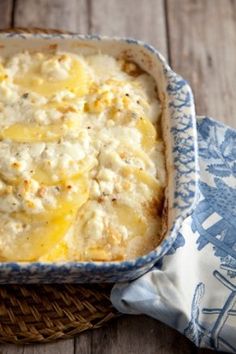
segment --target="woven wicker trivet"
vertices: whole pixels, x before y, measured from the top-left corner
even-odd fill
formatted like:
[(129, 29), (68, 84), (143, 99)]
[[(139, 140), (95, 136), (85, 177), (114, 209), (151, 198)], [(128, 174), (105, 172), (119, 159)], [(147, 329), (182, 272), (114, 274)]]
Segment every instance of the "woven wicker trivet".
[[(88, 329), (97, 328), (101, 326), (109, 320), (119, 315), (113, 308), (109, 299), (111, 285), (81, 285), (76, 285), (4, 285), (0, 286), (0, 343), (13, 343), (20, 344), (34, 342), (40, 342), (40, 343), (52, 341), (62, 338), (68, 338)], [(35, 33), (63, 33), (57, 30), (31, 29), (18, 28), (16, 29), (9, 29), (0, 31), (1, 32), (7, 31)]]
[(15, 343), (20, 344), (32, 342), (46, 342), (55, 340), (61, 338), (68, 338), (88, 329), (97, 328), (101, 326), (109, 320), (119, 315), (112, 307), (109, 297), (111, 285), (29, 285), (25, 286), (19, 285), (5, 285), (0, 287), (0, 343)]

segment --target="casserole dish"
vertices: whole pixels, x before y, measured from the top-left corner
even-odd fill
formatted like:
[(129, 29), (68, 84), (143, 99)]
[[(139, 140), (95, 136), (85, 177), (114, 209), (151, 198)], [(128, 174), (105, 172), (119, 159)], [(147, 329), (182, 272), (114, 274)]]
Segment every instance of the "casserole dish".
[(198, 176), (196, 126), (194, 105), (191, 90), (187, 83), (170, 69), (163, 57), (152, 47), (142, 42), (126, 38), (111, 38), (96, 36), (83, 36), (75, 34), (50, 34), (38, 33), (34, 34), (9, 32), (0, 34), (0, 41), (1, 55), (11, 55), (22, 50), (35, 51), (43, 51), (53, 49), (86, 55), (90, 55), (100, 52), (116, 57), (121, 57), (133, 61), (156, 80), (159, 95), (164, 105), (162, 116), (162, 123), (163, 137), (166, 149), (166, 165), (168, 177), (165, 200), (165, 237), (159, 246), (149, 254), (130, 261), (114, 262), (63, 262), (57, 263), (35, 262), (30, 263), (24, 262), (6, 262), (0, 264), (0, 283), (54, 283), (75, 282), (79, 283), (90, 282), (110, 282), (130, 280), (139, 276), (147, 271), (173, 246), (174, 242), (178, 242), (178, 231), (183, 219), (189, 215), (194, 207), (196, 199), (196, 187)]

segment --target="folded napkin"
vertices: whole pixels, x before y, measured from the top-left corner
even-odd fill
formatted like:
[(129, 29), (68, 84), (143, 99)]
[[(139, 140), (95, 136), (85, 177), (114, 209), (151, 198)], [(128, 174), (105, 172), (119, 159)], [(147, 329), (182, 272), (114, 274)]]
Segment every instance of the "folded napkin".
[(185, 219), (172, 247), (166, 255), (147, 273), (134, 281), (116, 284), (113, 288), (111, 294), (111, 300), (114, 306), (121, 312), (131, 314), (145, 314), (164, 322), (183, 333), (199, 347), (205, 347), (221, 351), (236, 353), (236, 131), (205, 116), (197, 120), (198, 134), (200, 174), (198, 203), (191, 216)]

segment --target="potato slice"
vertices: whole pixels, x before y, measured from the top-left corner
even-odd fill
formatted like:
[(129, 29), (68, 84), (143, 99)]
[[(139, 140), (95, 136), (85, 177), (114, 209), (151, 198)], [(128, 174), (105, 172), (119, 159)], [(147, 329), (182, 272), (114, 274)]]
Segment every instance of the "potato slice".
[(6, 79), (7, 77), (6, 73), (5, 72), (4, 68), (2, 64), (0, 64), (0, 82)]
[(161, 213), (162, 211), (163, 203), (164, 189), (159, 180), (144, 171), (134, 167), (132, 167), (128, 166), (124, 168), (125, 177), (130, 175), (134, 177), (136, 181), (137, 185), (137, 189), (140, 183), (144, 184), (149, 188), (150, 192), (149, 198), (144, 202), (143, 209), (143, 215), (144, 215), (146, 211), (147, 211), (152, 214), (156, 212)]
[(95, 261), (110, 261), (112, 260), (112, 256), (111, 252), (108, 251), (103, 248), (97, 247), (93, 247), (95, 248), (90, 248), (85, 251), (85, 255), (86, 259), (92, 260)]
[(50, 80), (44, 77), (40, 72), (38, 67), (32, 68), (22, 76), (18, 75), (13, 82), (28, 91), (32, 91), (44, 96), (48, 97), (53, 95), (63, 90), (68, 90), (74, 93), (78, 96), (83, 96), (88, 92), (89, 86), (89, 77), (82, 63), (78, 60), (74, 59), (71, 66), (69, 73), (69, 77), (67, 79), (59, 80)]
[(76, 121), (69, 120), (62, 124), (63, 123), (57, 124), (41, 125), (34, 123), (29, 124), (21, 123), (16, 123), (4, 129), (0, 134), (0, 139), (9, 139), (16, 142), (23, 143), (51, 142), (54, 142), (58, 140), (62, 137), (65, 136), (68, 131), (75, 129), (79, 132), (80, 122)]
[(24, 213), (14, 213), (13, 218), (23, 223), (27, 226), (26, 231), (21, 233), (12, 243), (10, 247), (1, 247), (0, 252), (1, 258), (7, 261), (36, 261), (39, 257), (48, 252), (58, 243), (60, 242), (73, 223), (75, 219), (78, 210), (87, 200), (89, 195), (88, 190), (88, 186), (85, 182), (85, 179), (80, 178), (74, 181), (74, 185), (76, 184), (77, 188), (75, 192), (70, 195), (70, 198), (62, 193), (58, 198), (57, 207), (49, 208), (45, 213), (29, 215)]
[(155, 145), (155, 144), (157, 137), (157, 133), (156, 129), (150, 120), (141, 117), (138, 121), (136, 125), (137, 129), (139, 130), (142, 135), (142, 147), (145, 149), (143, 150), (148, 150), (152, 149)]
[(35, 217), (31, 217), (24, 215), (14, 215), (14, 219), (22, 222), (23, 218), (25, 220), (25, 224), (29, 227), (27, 231), (17, 236), (11, 244), (11, 246), (5, 246), (5, 244), (1, 245), (0, 252), (0, 258), (6, 261), (35, 261), (43, 254), (47, 252), (55, 245), (61, 240), (70, 227), (74, 219), (74, 214), (73, 213), (62, 216), (51, 218), (44, 218), (45, 220)]
[(136, 179), (137, 183), (143, 183), (147, 185), (152, 191), (154, 196), (156, 196), (163, 192), (163, 187), (162, 187), (160, 182), (157, 178), (153, 177), (149, 174), (142, 170), (141, 170), (138, 168), (130, 166), (127, 166), (123, 168), (123, 171), (126, 176), (128, 175), (132, 175)]
[[(58, 197), (56, 206), (52, 207), (48, 207), (46, 212), (38, 215), (37, 218), (41, 220), (47, 220), (73, 213), (76, 214), (80, 207), (88, 200), (89, 196), (89, 186), (85, 176), (79, 175), (81, 176), (76, 176), (66, 181), (61, 182), (61, 185), (58, 185), (61, 190), (60, 194)], [(69, 198), (66, 190), (69, 186), (73, 186), (74, 192), (70, 192)]]
[(148, 154), (143, 151), (143, 150), (135, 148), (131, 145), (127, 144), (127, 145), (118, 148), (118, 152), (120, 156), (123, 160), (130, 159), (135, 163), (136, 160), (138, 160), (142, 161), (146, 169), (147, 167), (147, 169), (152, 166), (153, 166), (153, 163)]
[(126, 205), (122, 204), (118, 204), (114, 205), (114, 213), (118, 221), (118, 224), (121, 225), (125, 226), (128, 230), (128, 232), (134, 236), (140, 235), (140, 236), (144, 235), (147, 229), (147, 224), (145, 219), (139, 212), (132, 208)]
[(43, 184), (49, 186), (55, 185), (62, 182), (72, 178), (78, 178), (85, 173), (91, 170), (95, 165), (95, 160), (84, 159), (78, 162), (78, 171), (79, 172), (74, 175), (70, 173), (70, 171), (61, 170), (55, 171), (53, 171), (53, 174), (57, 176), (53, 179), (52, 176), (48, 171), (43, 168), (43, 166), (38, 165), (33, 176), (33, 180), (34, 179), (41, 184)]
[(62, 125), (52, 125), (42, 126), (38, 124), (32, 124), (16, 123), (4, 129), (0, 134), (0, 138), (5, 139), (9, 139), (16, 142), (25, 143), (47, 142), (51, 142), (56, 141), (65, 134), (65, 130)]
[(68, 247), (66, 243), (63, 240), (54, 247), (47, 253), (41, 257), (40, 256), (40, 261), (45, 262), (51, 262), (68, 260)]

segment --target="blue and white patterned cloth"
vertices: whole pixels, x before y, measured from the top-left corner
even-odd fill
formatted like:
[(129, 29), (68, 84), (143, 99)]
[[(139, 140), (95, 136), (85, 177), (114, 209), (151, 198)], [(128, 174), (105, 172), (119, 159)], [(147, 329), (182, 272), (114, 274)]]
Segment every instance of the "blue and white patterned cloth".
[(114, 306), (121, 312), (131, 314), (145, 314), (155, 318), (175, 328), (184, 334), (198, 346), (229, 352), (236, 353), (236, 131), (209, 118), (198, 118), (198, 138), (200, 171), (199, 194), (199, 201), (192, 215), (185, 219), (174, 244), (167, 254), (149, 272), (137, 279), (128, 283), (116, 284), (112, 290), (111, 299)]

